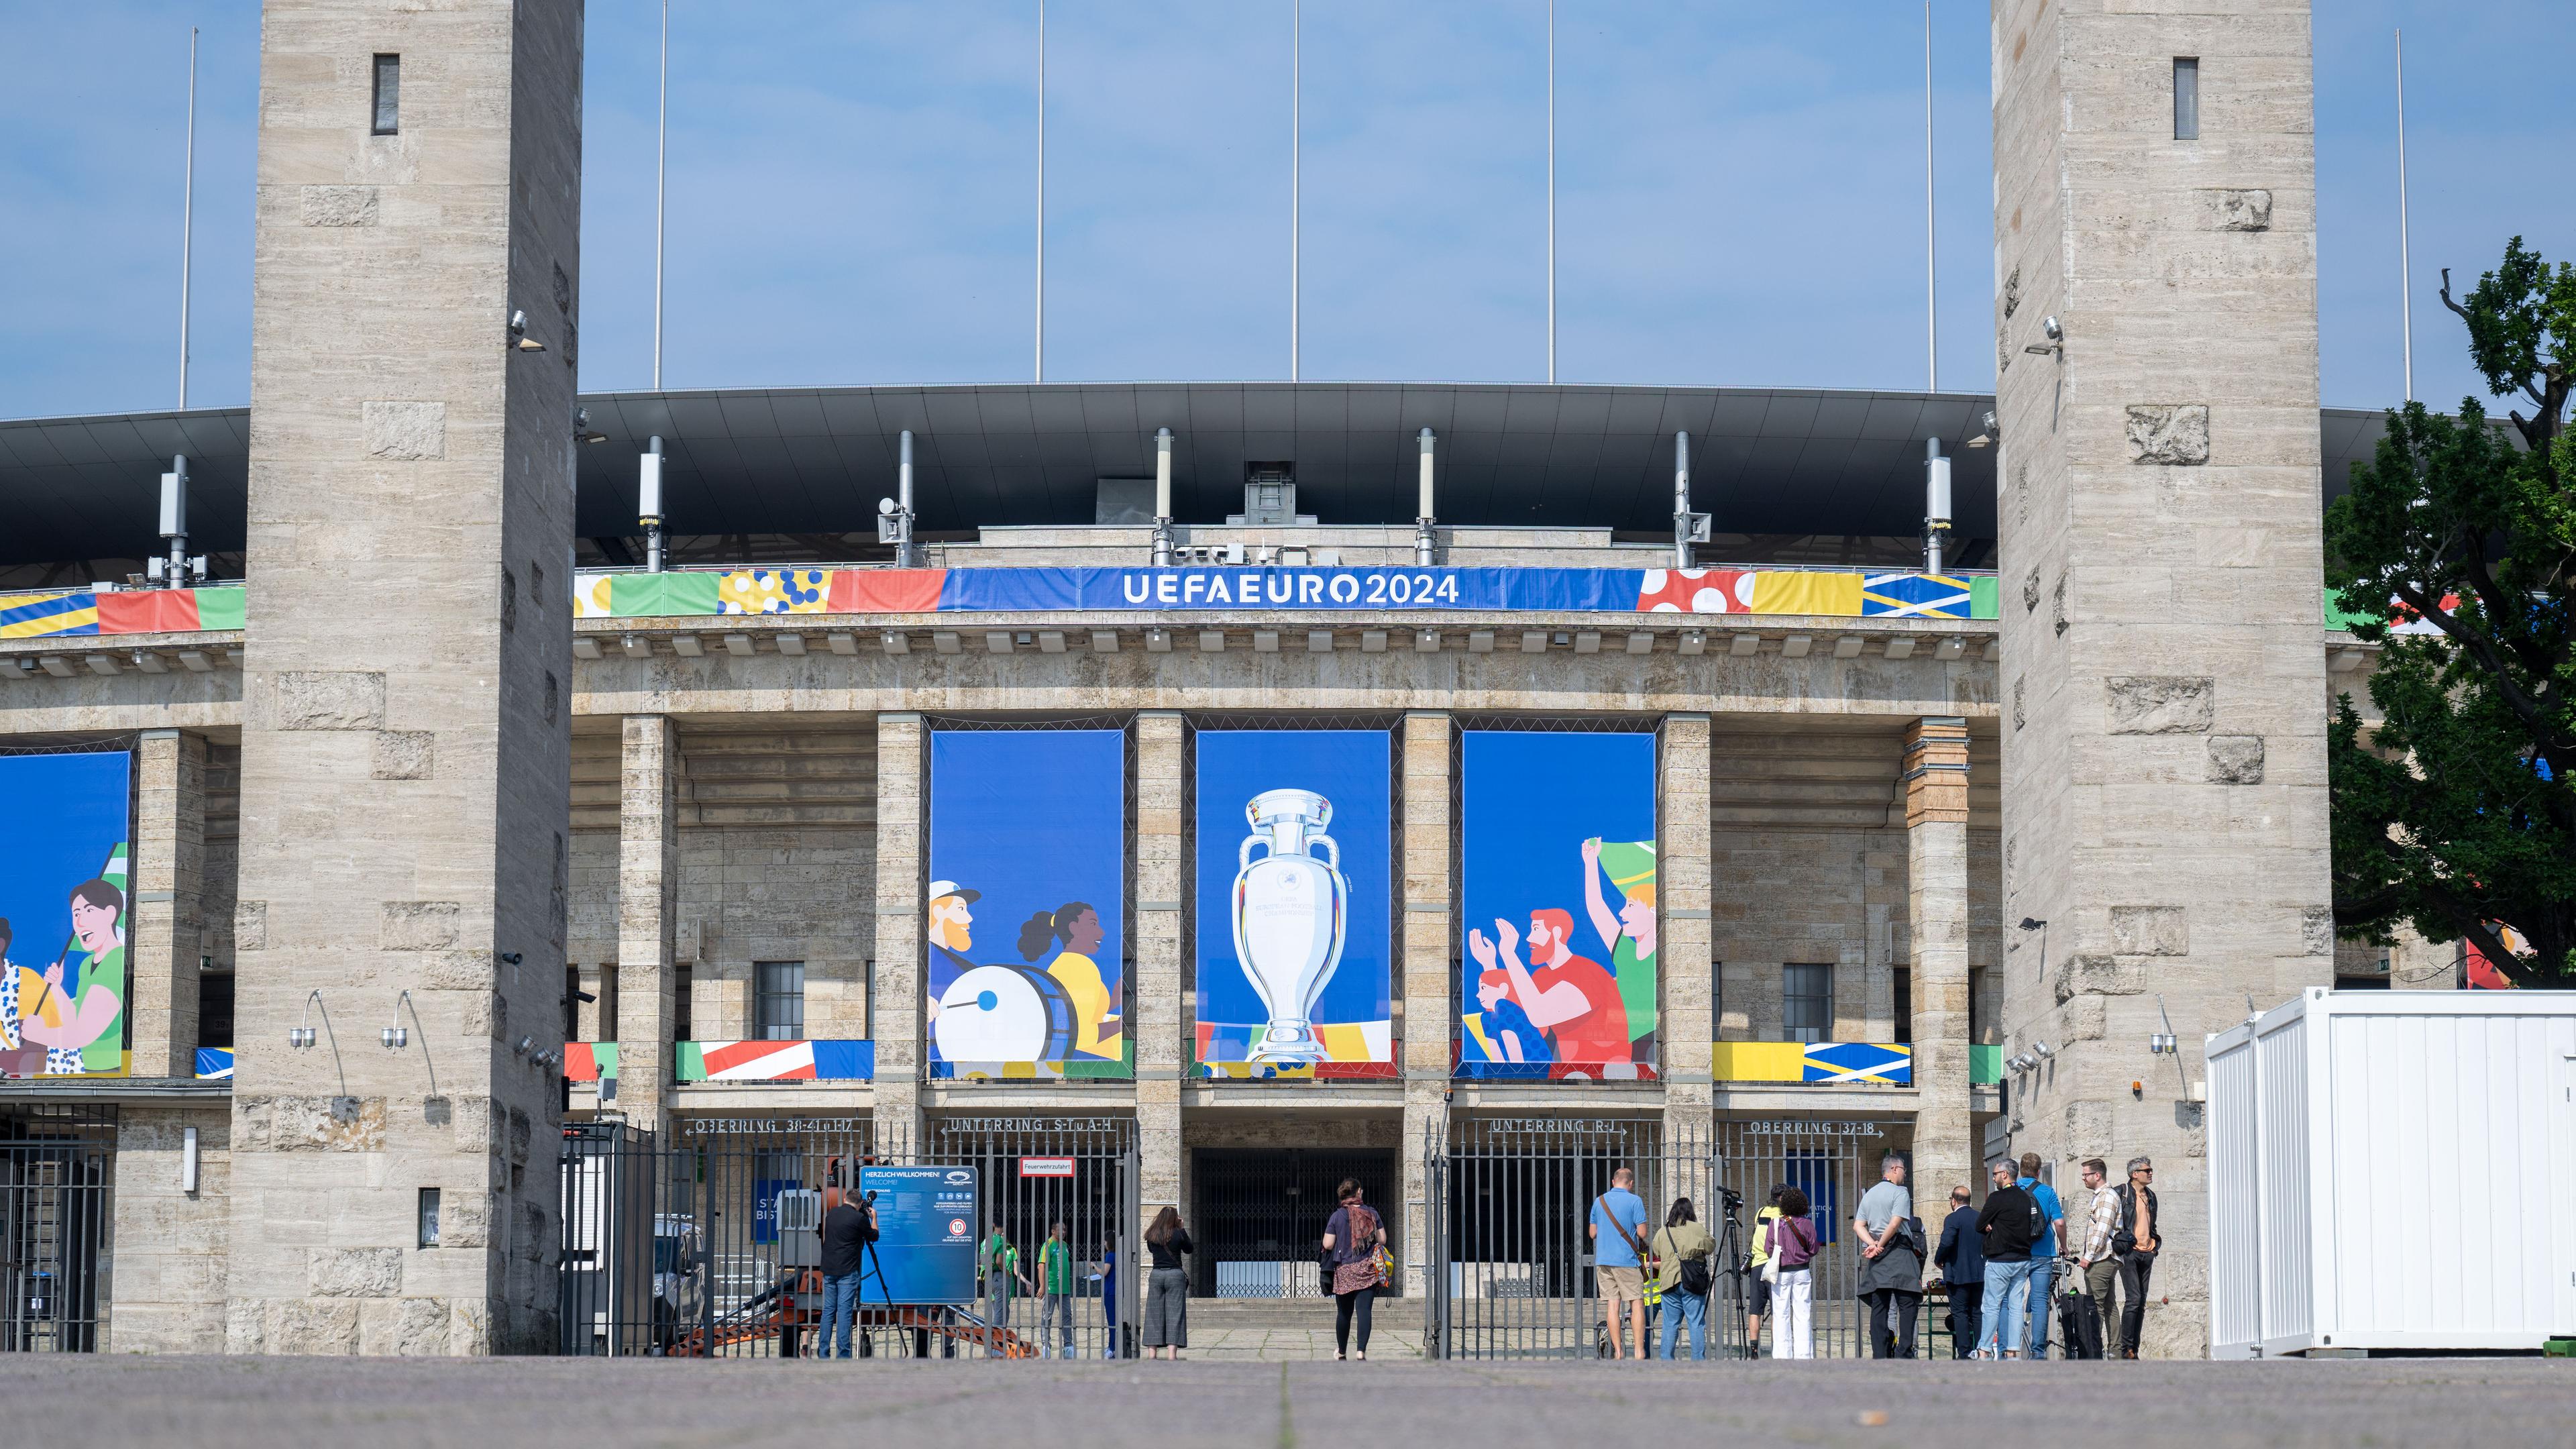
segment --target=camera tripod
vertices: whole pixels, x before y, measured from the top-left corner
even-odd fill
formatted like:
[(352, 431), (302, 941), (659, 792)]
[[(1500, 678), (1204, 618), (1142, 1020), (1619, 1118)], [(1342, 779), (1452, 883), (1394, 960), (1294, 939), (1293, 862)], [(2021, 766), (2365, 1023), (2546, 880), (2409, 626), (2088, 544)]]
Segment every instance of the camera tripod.
[[(1744, 1276), (1749, 1269), (1740, 1215), (1745, 1199), (1734, 1190), (1720, 1186), (1724, 1223), (1717, 1251), (1717, 1260), (1725, 1265), (1723, 1273), (1726, 1283), (1726, 1305), (1730, 1311), (1727, 1332), (1746, 1321)], [(1755, 1346), (1748, 1341), (1745, 1351), (1747, 1357), (1753, 1357)], [(1721, 1332), (1717, 1340), (1722, 1344), (1725, 1338)], [(1713, 1313), (1718, 1305), (1712, 1303), (1709, 1310)]]

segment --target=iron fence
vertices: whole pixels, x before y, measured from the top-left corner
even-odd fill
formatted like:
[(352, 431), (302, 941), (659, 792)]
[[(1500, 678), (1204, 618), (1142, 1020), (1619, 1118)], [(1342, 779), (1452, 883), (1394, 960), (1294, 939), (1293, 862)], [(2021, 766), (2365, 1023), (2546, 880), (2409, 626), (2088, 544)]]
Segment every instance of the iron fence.
[(102, 1319), (100, 1262), (110, 1238), (114, 1120), (56, 1114), (19, 1117), (0, 1122), (0, 1296), (0, 1352), (95, 1352)]
[[(976, 1299), (946, 1304), (872, 1303), (866, 1263), (852, 1347), (860, 1356), (1039, 1356), (1041, 1316), (1062, 1327), (1043, 1346), (1085, 1357), (1131, 1355), (1135, 1275), (1119, 1271), (1135, 1258), (1137, 1164), (1132, 1118), (962, 1119), (933, 1123), (921, 1144), (879, 1133), (866, 1118), (683, 1120), (662, 1137), (622, 1124), (578, 1123), (565, 1129), (560, 1165), (562, 1198), (561, 1352), (577, 1355), (792, 1357), (813, 1353), (823, 1320), (819, 1222), (828, 1189), (858, 1190), (868, 1165), (970, 1166), (980, 1169), (978, 1244), (989, 1244), (998, 1228), (1008, 1246), (999, 1273), (978, 1270)], [(1054, 1280), (1070, 1291), (1050, 1297), (1044, 1243), (1059, 1222), (1071, 1252)]]
[[(1668, 1135), (1657, 1119), (1465, 1119), (1431, 1128), (1423, 1144), (1432, 1242), (1426, 1272), (1425, 1353), (1434, 1358), (1582, 1358), (1605, 1354), (1609, 1346), (1593, 1241), (1587, 1230), (1594, 1206), (1623, 1166), (1634, 1174), (1634, 1190), (1648, 1205), (1650, 1236), (1680, 1198), (1690, 1198), (1697, 1217), (1726, 1243), (1723, 1205), (1713, 1201), (1715, 1166), (1707, 1139), (1690, 1132)], [(1712, 1318), (1735, 1290), (1721, 1277), (1710, 1296)]]
[[(1792, 1185), (1807, 1198), (1819, 1248), (1810, 1265), (1813, 1352), (1817, 1358), (1869, 1356), (1870, 1346), (1858, 1287), (1861, 1258), (1850, 1225), (1863, 1191), (1880, 1180), (1882, 1154), (1910, 1124), (1862, 1120), (1783, 1117), (1763, 1120), (1722, 1120), (1715, 1124), (1720, 1183), (1743, 1200), (1748, 1248), (1776, 1188)], [(1747, 1315), (1738, 1312), (1726, 1323), (1728, 1349), (1738, 1357), (1746, 1353)], [(1777, 1315), (1765, 1314), (1753, 1351), (1769, 1354)], [(1938, 1309), (1918, 1333), (1917, 1356), (1926, 1352), (1939, 1317)], [(1747, 1300), (1758, 1300), (1763, 1292), (1749, 1267), (1744, 1278)]]

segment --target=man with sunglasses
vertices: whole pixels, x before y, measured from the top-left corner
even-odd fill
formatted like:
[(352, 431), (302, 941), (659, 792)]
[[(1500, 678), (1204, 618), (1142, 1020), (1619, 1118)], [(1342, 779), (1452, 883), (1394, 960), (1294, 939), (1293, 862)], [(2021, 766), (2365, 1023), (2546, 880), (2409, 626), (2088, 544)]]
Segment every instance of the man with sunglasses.
[(2159, 1203), (2151, 1185), (2154, 1171), (2150, 1157), (2138, 1156), (2128, 1162), (2128, 1182), (2120, 1191), (2119, 1221), (2110, 1241), (2118, 1266), (2122, 1300), (2118, 1357), (2133, 1360), (2138, 1357), (2146, 1298), (2157, 1253), (2161, 1247)]

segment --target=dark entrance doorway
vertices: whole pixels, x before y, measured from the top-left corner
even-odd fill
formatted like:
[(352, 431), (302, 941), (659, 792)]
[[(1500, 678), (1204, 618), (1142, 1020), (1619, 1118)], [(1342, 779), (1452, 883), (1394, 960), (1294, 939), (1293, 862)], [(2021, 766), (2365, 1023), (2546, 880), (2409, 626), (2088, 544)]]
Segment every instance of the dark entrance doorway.
[(1335, 1190), (1344, 1178), (1355, 1179), (1386, 1222), (1390, 1243), (1401, 1261), (1400, 1170), (1394, 1149), (1206, 1149), (1193, 1151), (1193, 1235), (1199, 1250), (1192, 1265), (1195, 1295), (1226, 1298), (1324, 1298), (1318, 1243), (1336, 1203)]

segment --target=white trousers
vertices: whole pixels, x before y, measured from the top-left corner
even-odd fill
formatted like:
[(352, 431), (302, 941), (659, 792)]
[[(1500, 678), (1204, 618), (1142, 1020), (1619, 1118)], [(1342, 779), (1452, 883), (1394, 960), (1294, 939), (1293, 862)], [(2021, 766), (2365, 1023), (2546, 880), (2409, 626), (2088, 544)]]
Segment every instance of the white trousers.
[(1812, 1331), (1812, 1271), (1805, 1268), (1781, 1270), (1773, 1288), (1772, 1356), (1776, 1359), (1810, 1359), (1814, 1357)]

